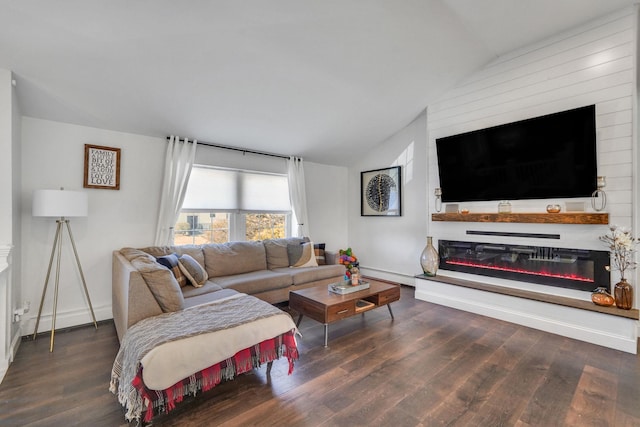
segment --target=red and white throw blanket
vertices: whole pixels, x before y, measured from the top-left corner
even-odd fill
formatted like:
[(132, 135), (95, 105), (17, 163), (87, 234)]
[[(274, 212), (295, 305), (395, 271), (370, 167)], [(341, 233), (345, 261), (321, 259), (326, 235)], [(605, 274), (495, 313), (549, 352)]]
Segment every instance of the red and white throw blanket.
[(290, 316), (277, 308), (257, 298), (243, 294), (237, 294), (225, 299), (179, 311), (160, 315), (145, 319), (132, 326), (125, 334), (112, 369), (110, 391), (118, 396), (119, 402), (126, 408), (126, 420), (140, 419), (142, 412), (146, 406), (145, 422), (151, 421), (155, 410), (169, 411), (186, 395), (208, 390), (224, 380), (229, 380), (240, 374), (285, 355), (289, 362), (289, 375), (293, 370), (293, 362), (299, 358), (294, 334), (298, 331)]

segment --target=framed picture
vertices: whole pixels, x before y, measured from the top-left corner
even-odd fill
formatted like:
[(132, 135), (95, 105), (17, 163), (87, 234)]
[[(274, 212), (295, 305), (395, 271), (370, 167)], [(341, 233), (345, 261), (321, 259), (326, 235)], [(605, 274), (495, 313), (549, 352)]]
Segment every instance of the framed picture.
[(402, 182), (401, 177), (401, 166), (393, 167), (361, 172), (361, 216), (401, 216), (401, 186)]
[(121, 149), (94, 145), (85, 144), (84, 163), (84, 188), (93, 188), (119, 190), (120, 184), (120, 171)]

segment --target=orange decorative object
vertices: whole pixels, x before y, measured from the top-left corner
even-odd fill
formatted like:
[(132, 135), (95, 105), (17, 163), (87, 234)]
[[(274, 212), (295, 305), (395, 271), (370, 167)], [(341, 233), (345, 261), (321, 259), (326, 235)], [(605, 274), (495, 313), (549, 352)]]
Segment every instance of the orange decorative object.
[(592, 302), (597, 305), (604, 306), (612, 306), (615, 301), (613, 296), (608, 293), (604, 287), (598, 287), (591, 295)]

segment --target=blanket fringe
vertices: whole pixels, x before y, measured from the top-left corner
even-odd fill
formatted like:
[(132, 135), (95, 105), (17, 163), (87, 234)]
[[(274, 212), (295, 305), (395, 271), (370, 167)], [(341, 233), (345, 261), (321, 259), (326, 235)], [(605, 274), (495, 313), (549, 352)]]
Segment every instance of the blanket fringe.
[(194, 396), (200, 391), (205, 392), (210, 390), (223, 381), (233, 380), (236, 376), (284, 356), (288, 359), (289, 366), (288, 375), (292, 374), (294, 367), (294, 363), (299, 357), (295, 335), (295, 331), (291, 331), (272, 339), (266, 340), (252, 347), (240, 351), (230, 358), (204, 369), (164, 390), (149, 390), (142, 381), (142, 366), (130, 385), (118, 384), (117, 377), (112, 377), (109, 389), (112, 393), (117, 394), (119, 402), (126, 410), (125, 418), (129, 421), (140, 419), (144, 412), (143, 421), (149, 423), (156, 414), (162, 412), (167, 413), (174, 409), (177, 403), (181, 403), (186, 395)]

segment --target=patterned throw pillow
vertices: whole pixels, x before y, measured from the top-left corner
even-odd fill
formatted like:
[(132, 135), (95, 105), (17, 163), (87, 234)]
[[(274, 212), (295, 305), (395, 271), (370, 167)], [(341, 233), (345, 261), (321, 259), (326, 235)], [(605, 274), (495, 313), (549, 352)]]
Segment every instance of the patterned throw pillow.
[(178, 258), (179, 267), (182, 272), (191, 285), (195, 287), (202, 287), (206, 282), (208, 278), (208, 275), (206, 271), (194, 258), (186, 254), (184, 254)]
[(168, 268), (172, 272), (181, 288), (187, 285), (187, 279), (181, 271), (179, 266), (178, 257), (176, 253), (171, 254), (162, 256), (155, 259), (160, 264)]
[(287, 245), (287, 249), (289, 260), (290, 267), (314, 267), (318, 266), (315, 255), (314, 246), (313, 242), (305, 242), (299, 245), (293, 244)]
[(318, 244), (314, 244), (314, 250), (317, 264), (320, 265), (326, 265), (325, 250), (325, 243), (322, 243)]

